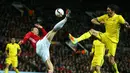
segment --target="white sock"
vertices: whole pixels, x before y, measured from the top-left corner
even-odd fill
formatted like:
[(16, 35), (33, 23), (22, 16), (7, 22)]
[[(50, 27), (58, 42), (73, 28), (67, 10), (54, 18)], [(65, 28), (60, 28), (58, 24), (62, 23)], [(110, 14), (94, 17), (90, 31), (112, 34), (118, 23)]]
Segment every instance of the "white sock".
[(57, 31), (61, 29), (67, 21), (67, 20), (66, 16), (65, 18), (56, 24), (53, 29), (55, 31)]
[(48, 73), (52, 73), (54, 72), (48, 71)]

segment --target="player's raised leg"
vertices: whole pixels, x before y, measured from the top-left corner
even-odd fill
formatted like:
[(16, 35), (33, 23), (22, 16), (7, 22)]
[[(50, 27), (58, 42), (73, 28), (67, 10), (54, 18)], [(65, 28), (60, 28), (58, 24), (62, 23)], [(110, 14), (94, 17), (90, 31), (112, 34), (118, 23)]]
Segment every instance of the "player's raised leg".
[(51, 43), (51, 41), (58, 30), (60, 30), (64, 25), (67, 21), (67, 20), (70, 16), (71, 11), (68, 9), (66, 11), (66, 17), (55, 25), (53, 29), (47, 34), (47, 38)]
[(80, 36), (81, 37), (76, 38), (74, 37), (70, 34), (69, 33), (69, 38), (73, 44), (75, 44), (83, 40), (87, 39), (91, 37), (91, 33), (89, 31), (85, 33)]
[[(49, 42), (51, 42), (57, 31), (61, 29), (67, 21), (68, 17), (69, 18), (71, 12), (68, 8), (66, 12), (66, 17), (55, 25), (53, 29), (47, 33), (46, 37)], [(53, 65), (49, 57), (45, 62), (45, 63), (48, 68), (48, 73), (53, 73), (54, 69)]]

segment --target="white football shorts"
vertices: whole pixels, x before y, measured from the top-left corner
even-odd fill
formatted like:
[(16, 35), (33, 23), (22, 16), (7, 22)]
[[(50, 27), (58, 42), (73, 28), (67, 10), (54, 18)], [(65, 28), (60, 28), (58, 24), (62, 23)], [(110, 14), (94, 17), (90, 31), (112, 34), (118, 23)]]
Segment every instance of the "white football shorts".
[(46, 35), (43, 39), (39, 40), (36, 44), (36, 53), (42, 58), (43, 62), (46, 62), (47, 59), (50, 58), (49, 47), (50, 49), (50, 44), (51, 44), (47, 38), (46, 39)]

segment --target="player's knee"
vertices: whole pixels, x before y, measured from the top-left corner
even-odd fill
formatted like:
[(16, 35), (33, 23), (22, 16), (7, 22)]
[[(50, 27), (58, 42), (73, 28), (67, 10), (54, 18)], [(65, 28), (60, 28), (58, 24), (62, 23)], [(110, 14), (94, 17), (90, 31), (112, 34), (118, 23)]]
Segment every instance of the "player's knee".
[(90, 69), (90, 73), (93, 73), (95, 69), (95, 67), (91, 67)]
[(52, 66), (51, 66), (48, 68), (50, 69), (48, 70), (53, 72), (54, 71), (54, 67)]
[(96, 66), (95, 70), (98, 72), (100, 72), (100, 66)]
[(51, 31), (51, 33), (53, 33), (57, 32), (57, 30), (56, 32), (53, 28)]
[(6, 64), (6, 68), (9, 68), (9, 64)]
[(12, 68), (15, 70), (18, 68), (14, 67)]
[(114, 65), (115, 61), (113, 56), (110, 56), (109, 60), (112, 65), (113, 63)]
[(94, 29), (90, 29), (89, 31), (92, 35), (94, 30)]
[(95, 29), (91, 29), (89, 30), (90, 34), (91, 34), (95, 36), (99, 35), (98, 34), (98, 31), (94, 30)]
[(90, 70), (90, 73), (94, 73), (94, 70)]
[(51, 63), (48, 67), (48, 70), (53, 72), (54, 70), (53, 64), (52, 66)]
[(56, 33), (57, 32), (54, 32), (53, 30), (51, 31), (47, 34), (46, 38), (51, 42), (53, 38)]

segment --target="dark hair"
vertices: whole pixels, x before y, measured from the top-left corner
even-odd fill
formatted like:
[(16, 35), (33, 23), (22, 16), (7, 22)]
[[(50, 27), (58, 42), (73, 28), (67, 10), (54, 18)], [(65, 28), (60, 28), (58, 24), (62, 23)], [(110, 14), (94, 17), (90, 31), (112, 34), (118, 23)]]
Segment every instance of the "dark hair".
[(113, 11), (115, 11), (115, 13), (119, 13), (120, 8), (118, 8), (120, 7), (114, 4), (111, 4), (106, 7), (108, 7)]

